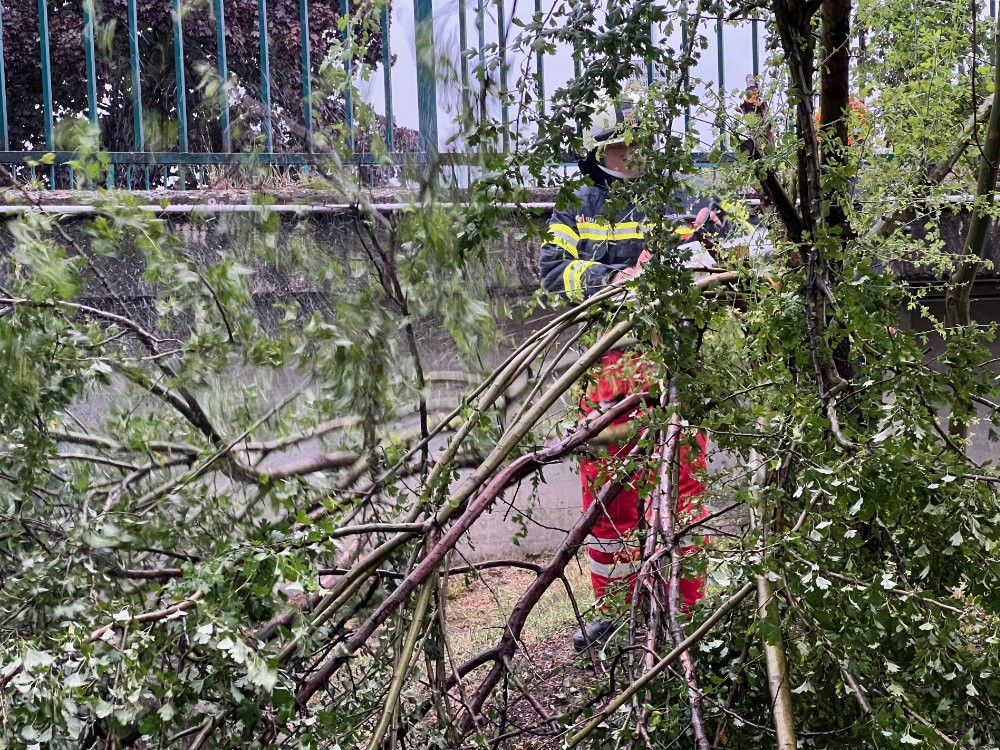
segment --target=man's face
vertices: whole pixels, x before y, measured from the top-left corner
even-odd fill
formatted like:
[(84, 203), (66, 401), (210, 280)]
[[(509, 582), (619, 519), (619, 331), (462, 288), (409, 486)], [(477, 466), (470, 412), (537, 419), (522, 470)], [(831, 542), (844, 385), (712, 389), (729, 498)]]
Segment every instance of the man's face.
[(606, 146), (604, 153), (604, 164), (610, 169), (621, 173), (628, 179), (636, 179), (642, 174), (645, 168), (645, 161), (637, 144), (616, 143)]

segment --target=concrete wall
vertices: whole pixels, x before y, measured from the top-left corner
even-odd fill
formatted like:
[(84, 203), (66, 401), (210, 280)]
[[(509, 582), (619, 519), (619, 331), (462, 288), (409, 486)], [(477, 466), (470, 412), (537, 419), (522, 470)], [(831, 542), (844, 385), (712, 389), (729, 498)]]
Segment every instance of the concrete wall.
[[(574, 460), (545, 468), (536, 496), (529, 481), (512, 493), (471, 532), (466, 552), (470, 559), (539, 554), (555, 546), (580, 512), (580, 488)], [(184, 239), (191, 255), (206, 260), (228, 251), (255, 268), (253, 294), (261, 319), (268, 319), (275, 301), (294, 297), (305, 310), (324, 309), (328, 292), (283, 263), (279, 252), (273, 261), (264, 261), (260, 243), (260, 216), (243, 213), (213, 213), (209, 211), (193, 215), (169, 214), (167, 219)], [(126, 241), (117, 257), (98, 262), (111, 289), (95, 283), (88, 295), (90, 303), (121, 313), (133, 315), (141, 324), (155, 325), (154, 290), (142, 280), (142, 262)], [(305, 241), (311, 242), (343, 261), (362, 256), (353, 219), (344, 211), (334, 210), (324, 213), (282, 214), (277, 247)], [(513, 302), (515, 309), (537, 289), (537, 246), (517, 240), (512, 230), (488, 249), (487, 279), (493, 294)], [(424, 321), (417, 332), (427, 369), (446, 370), (460, 366), (459, 358), (433, 321)], [(1000, 281), (995, 278), (978, 283), (973, 315), (979, 320), (1000, 320)], [(113, 389), (93, 396), (79, 405), (78, 416), (95, 424), (117, 395)], [(541, 324), (544, 316), (509, 323), (504, 332), (506, 341), (518, 341)], [(968, 215), (953, 216), (947, 234), (949, 246), (959, 249), (965, 234)], [(980, 459), (995, 458), (997, 451), (982, 429), (975, 437), (973, 455)], [(917, 265), (908, 264), (895, 269), (901, 276), (933, 282)], [(901, 323), (913, 328), (927, 328), (916, 313), (901, 312)], [(994, 229), (990, 242), (990, 254), (1000, 255), (1000, 230)], [(725, 456), (713, 456), (713, 466), (723, 472), (731, 462)], [(943, 316), (940, 299), (928, 299), (932, 311)], [(71, 225), (70, 229), (85, 246), (86, 237)], [(274, 388), (282, 388), (282, 373), (275, 374)], [(527, 531), (516, 547), (510, 539)], [(940, 348), (940, 342), (931, 336), (933, 346)], [(993, 348), (1000, 358), (1000, 343)]]

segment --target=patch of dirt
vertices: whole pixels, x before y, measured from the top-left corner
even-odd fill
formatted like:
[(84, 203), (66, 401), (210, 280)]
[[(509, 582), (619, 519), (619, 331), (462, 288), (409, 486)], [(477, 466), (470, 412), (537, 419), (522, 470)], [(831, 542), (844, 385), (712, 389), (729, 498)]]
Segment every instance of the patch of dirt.
[[(524, 689), (532, 695), (537, 705), (533, 705), (515, 685), (508, 686), (506, 726), (503, 733), (509, 737), (497, 746), (514, 750), (556, 750), (561, 747), (566, 727), (557, 720), (567, 713), (575, 713), (587, 702), (598, 682), (587, 657), (575, 654), (570, 640), (573, 631), (568, 631), (549, 643), (542, 642), (530, 645), (528, 655), (522, 654), (514, 663), (514, 670)], [(538, 707), (557, 722), (553, 725), (547, 722), (539, 715)]]
[[(485, 711), (497, 726), (502, 725), (503, 740), (492, 746), (500, 750), (555, 750), (561, 746), (565, 725), (547, 721), (545, 717), (557, 721), (568, 712), (578, 710), (590, 699), (599, 681), (589, 656), (577, 654), (572, 645), (572, 635), (577, 626), (569, 599), (563, 586), (557, 583), (545, 594), (528, 621), (522, 636), (523, 646), (513, 660), (514, 674), (497, 688)], [(501, 636), (503, 624), (511, 608), (533, 579), (531, 571), (506, 569), (484, 571), (479, 579), (469, 582), (458, 580), (451, 582), (448, 606), (449, 642), (459, 663), (495, 644)], [(592, 603), (589, 579), (582, 571), (571, 565), (566, 574), (585, 618)], [(466, 677), (466, 691), (472, 692), (485, 672), (477, 671)]]

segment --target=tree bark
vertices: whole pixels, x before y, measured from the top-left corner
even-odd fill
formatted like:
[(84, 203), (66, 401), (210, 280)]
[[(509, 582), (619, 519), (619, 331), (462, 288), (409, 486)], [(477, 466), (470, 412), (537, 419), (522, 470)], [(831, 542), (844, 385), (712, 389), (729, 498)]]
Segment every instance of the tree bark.
[[(796, 750), (797, 746), (788, 666), (782, 638), (780, 620), (769, 576), (769, 563), (766, 556), (763, 561), (763, 570), (757, 580), (757, 615), (762, 625), (764, 635), (762, 646), (764, 650), (772, 717), (778, 740), (777, 750)], [(761, 533), (762, 548), (767, 549), (766, 497), (764, 489), (768, 481), (765, 460), (754, 450), (749, 458), (754, 470), (754, 491), (757, 499), (756, 516), (750, 516)], [(760, 417), (759, 425), (763, 428), (764, 420)], [(767, 633), (774, 633), (769, 641)]]
[(841, 230), (839, 235), (841, 243), (851, 234), (844, 205), (850, 200), (850, 185), (842, 169), (848, 164), (849, 126), (851, 111), (850, 80), (850, 0), (825, 0), (822, 7), (823, 47), (824, 58), (821, 75), (820, 108), (821, 168), (822, 200), (827, 213), (823, 222), (828, 228)]
[(780, 622), (772, 588), (766, 573), (758, 576), (757, 587), (757, 610), (759, 619), (777, 632), (774, 642), (768, 642), (765, 638), (764, 647), (770, 699), (774, 724), (778, 741), (777, 750), (796, 750), (797, 744), (787, 661), (780, 630)]
[[(996, 189), (996, 183), (1000, 153), (1000, 73), (1000, 64), (994, 68), (994, 90), (984, 149), (981, 155), (977, 182), (976, 201), (980, 206), (974, 210), (962, 257), (953, 267), (949, 280), (945, 303), (946, 310), (945, 321), (949, 329), (963, 328), (971, 325), (971, 292), (983, 254), (986, 237), (992, 221), (989, 211), (980, 204), (988, 202), (992, 203)], [(966, 438), (968, 434), (968, 423), (964, 418), (956, 416), (953, 412), (949, 425), (949, 432), (952, 438)], [(996, 54), (1000, 56), (1000, 16), (998, 16), (995, 36)], [(970, 402), (967, 409), (973, 408)]]

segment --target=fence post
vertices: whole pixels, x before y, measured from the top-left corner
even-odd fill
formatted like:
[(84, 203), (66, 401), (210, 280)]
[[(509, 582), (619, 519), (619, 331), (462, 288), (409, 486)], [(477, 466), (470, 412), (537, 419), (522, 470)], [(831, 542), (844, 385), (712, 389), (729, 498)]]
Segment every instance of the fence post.
[(218, 65), (218, 72), (221, 82), (221, 111), (220, 115), (221, 137), (224, 152), (232, 153), (228, 91), (228, 68), (225, 35), (225, 16), (223, 0), (214, 0), (214, 11), (216, 26), (216, 38)]
[[(682, 35), (681, 48), (687, 53), (689, 41), (688, 36), (688, 10), (687, 1), (684, 0), (679, 15)], [(685, 141), (691, 133), (691, 107), (688, 99), (685, 96), (684, 121), (684, 129)], [(685, 66), (683, 76), (682, 84), (683, 90), (686, 95), (690, 93), (690, 84), (689, 67)]]
[[(41, 56), (41, 70), (43, 93), (43, 115), (45, 148), (49, 151), (54, 151), (53, 136), (53, 101), (51, 77), (51, 64), (47, 9), (47, 0), (38, 0), (39, 25)], [(50, 167), (50, 189), (55, 189), (55, 165)]]
[[(100, 146), (100, 136), (98, 120), (95, 48), (94, 13), (94, 0), (84, 0), (84, 36), (85, 68), (87, 81), (88, 119), (92, 128), (97, 131), (97, 142)], [(88, 177), (88, 186), (93, 188), (93, 183)], [(113, 172), (113, 165), (109, 164), (108, 169)]]
[(88, 112), (88, 118), (92, 126), (97, 126), (98, 122), (95, 47), (94, 12), (94, 0), (85, 0), (84, 7), (84, 37), (85, 63), (87, 82)]
[(305, 143), (307, 152), (312, 153), (314, 148), (313, 135), (311, 76), (311, 41), (309, 27), (309, 15), (308, 0), (300, 0), (300, 22), (302, 69), (303, 115), (303, 122), (305, 130)]
[(7, 114), (6, 80), (4, 58), (3, 33), (3, 10), (2, 3), (0, 3), (0, 139), (4, 151), (9, 151), (10, 147)]
[(508, 151), (510, 146), (509, 126), (508, 95), (508, 79), (506, 38), (507, 34), (505, 10), (503, 0), (495, 0), (497, 11), (499, 66), (499, 84), (498, 88), (501, 107), (502, 145), (504, 152)]
[[(128, 0), (127, 7), (130, 53), (130, 58), (135, 150), (139, 152), (145, 151), (142, 97), (138, 40), (139, 40), (136, 0)], [(129, 165), (127, 175), (127, 186), (130, 190), (132, 186), (132, 170)], [(147, 186), (149, 173), (148, 167), (145, 171)]]
[(268, 154), (273, 153), (273, 141), (271, 115), (268, 26), (267, 21), (267, 0), (258, 0), (258, 25), (260, 41), (261, 96), (263, 109), (262, 126), (265, 138), (265, 147)]
[(438, 153), (438, 133), (434, 35), (433, 24), (433, 0), (414, 0), (414, 13), (417, 67), (418, 118), (421, 147), (424, 154), (432, 158)]
[(389, 0), (385, 0), (381, 10), (382, 57), (385, 110), (385, 145), (389, 153), (394, 153), (394, 146), (393, 105), (391, 67), (392, 61), (390, 27), (390, 15)]
[(459, 18), (459, 60), (462, 89), (462, 107), (461, 112), (464, 119), (469, 118), (470, 108), (470, 99), (469, 78), (468, 61), (465, 55), (468, 45), (466, 0), (459, 0), (458, 12)]
[[(544, 56), (540, 49), (536, 53), (537, 81), (537, 96), (538, 98), (537, 107), (540, 117), (544, 117), (546, 112), (545, 90), (544, 79)], [(542, 13), (541, 0), (535, 0), (535, 18), (542, 18)]]
[(753, 69), (754, 80), (757, 81), (760, 74), (759, 65), (759, 20), (755, 17), (752, 21), (752, 47)]
[(351, 151), (354, 152), (355, 144), (355, 139), (353, 130), (354, 120), (353, 87), (353, 76), (352, 65), (353, 55), (351, 49), (353, 45), (353, 30), (349, 15), (350, 11), (348, 0), (341, 0), (340, 18), (345, 20), (341, 37), (342, 43), (347, 51), (343, 63), (346, 79), (346, 85), (344, 91), (344, 108), (345, 126)]
[(721, 2), (719, 8), (719, 15), (716, 22), (717, 54), (718, 62), (718, 80), (719, 106), (717, 120), (720, 132), (720, 141), (722, 153), (727, 151), (725, 109), (725, 98), (726, 94), (725, 85), (724, 58), (724, 27), (723, 20), (725, 3)]
[[(175, 71), (177, 95), (178, 135), (179, 148), (182, 153), (188, 153), (189, 147), (187, 125), (186, 92), (186, 82), (184, 54), (182, 14), (182, 0), (173, 0), (173, 20)], [(179, 168), (180, 189), (186, 189), (186, 167), (182, 164)]]

